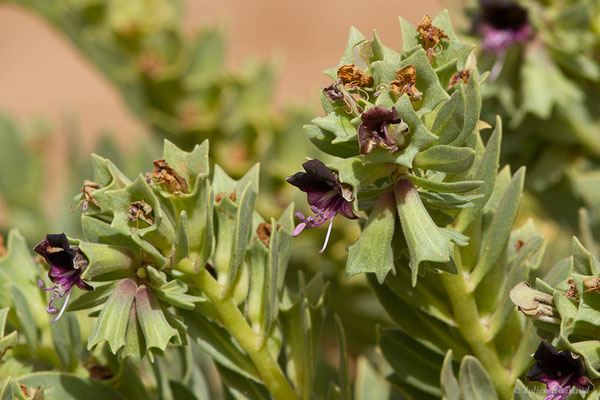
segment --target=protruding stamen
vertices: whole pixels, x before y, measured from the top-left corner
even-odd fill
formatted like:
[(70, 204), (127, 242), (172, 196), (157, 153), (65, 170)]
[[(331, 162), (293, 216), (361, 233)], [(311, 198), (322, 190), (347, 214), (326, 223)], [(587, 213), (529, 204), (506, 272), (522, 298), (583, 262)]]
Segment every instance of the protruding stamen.
[(37, 283), (39, 287), (43, 289), (45, 291), (52, 291), (55, 289), (53, 288), (46, 288), (44, 285), (43, 281), (40, 279), (38, 279)]
[(330, 223), (327, 232), (324, 244), (321, 250), (319, 250), (319, 252), (321, 255), (324, 251), (328, 243), (329, 238), (332, 230), (333, 220), (333, 218), (330, 218)]
[(62, 315), (66, 308), (70, 297), (71, 292), (70, 289), (67, 293), (67, 294), (62, 307), (57, 317), (50, 321), (50, 323), (53, 323), (57, 321)]

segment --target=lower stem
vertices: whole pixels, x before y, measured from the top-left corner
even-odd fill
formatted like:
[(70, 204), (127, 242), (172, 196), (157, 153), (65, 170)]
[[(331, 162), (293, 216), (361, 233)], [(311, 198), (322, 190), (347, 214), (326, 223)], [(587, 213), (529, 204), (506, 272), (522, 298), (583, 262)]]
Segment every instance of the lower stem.
[(478, 308), (472, 291), (463, 271), (459, 271), (457, 275), (446, 273), (441, 275), (444, 286), (452, 304), (453, 314), (459, 330), (461, 334), (470, 347), (474, 354), (486, 369), (501, 399), (508, 400), (512, 398), (513, 386), (514, 382), (509, 373), (500, 360), (494, 343), (488, 340), (487, 332), (484, 326), (480, 323)]
[(261, 341), (259, 336), (249, 325), (237, 305), (229, 295), (222, 296), (222, 287), (210, 274), (205, 268), (197, 272), (190, 260), (185, 259), (177, 265), (177, 269), (187, 274), (191, 281), (211, 302), (220, 316), (222, 324), (251, 358), (260, 375), (263, 383), (270, 392), (274, 399), (281, 400), (298, 400), (298, 397), (283, 373), (277, 362), (271, 355), (266, 346), (266, 341)]

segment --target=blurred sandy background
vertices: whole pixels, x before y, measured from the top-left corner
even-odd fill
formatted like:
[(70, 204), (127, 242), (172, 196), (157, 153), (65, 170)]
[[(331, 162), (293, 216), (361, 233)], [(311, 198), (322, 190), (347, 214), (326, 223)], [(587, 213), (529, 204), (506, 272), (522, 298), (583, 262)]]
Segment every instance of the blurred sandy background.
[[(324, 69), (337, 64), (344, 49), (349, 26), (354, 25), (369, 38), (372, 29), (377, 28), (384, 43), (399, 50), (401, 44), (401, 36), (397, 16), (401, 15), (416, 25), (425, 13), (434, 15), (444, 8), (445, 0), (421, 0), (417, 2), (372, 0), (368, 2), (355, 0), (335, 1), (308, 0), (301, 2), (265, 0), (243, 1), (221, 1), (187, 0), (184, 28), (189, 31), (204, 25), (222, 25), (228, 34), (228, 64), (238, 69), (249, 56), (265, 60), (275, 58), (280, 68), (279, 77), (275, 100), (278, 105), (291, 100), (306, 104), (316, 105), (318, 88), (328, 83), (328, 79), (321, 73)], [(100, 73), (83, 58), (66, 39), (35, 15), (17, 7), (0, 5), (0, 112), (6, 113), (21, 122), (36, 118), (49, 121), (54, 128), (62, 129), (68, 121), (76, 121), (87, 138), (84, 142), (89, 147), (99, 132), (107, 130), (118, 134), (119, 142), (127, 147), (133, 137), (142, 134), (144, 127), (124, 106), (117, 92)]]

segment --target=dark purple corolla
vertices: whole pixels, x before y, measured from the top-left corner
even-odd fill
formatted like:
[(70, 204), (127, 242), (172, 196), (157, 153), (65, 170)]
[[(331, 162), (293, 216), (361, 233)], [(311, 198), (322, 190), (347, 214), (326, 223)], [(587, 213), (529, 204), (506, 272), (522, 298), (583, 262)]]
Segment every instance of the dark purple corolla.
[(559, 351), (548, 341), (545, 340), (541, 342), (533, 356), (537, 362), (530, 369), (527, 375), (527, 379), (531, 381), (539, 381), (547, 384), (547, 395), (545, 400), (562, 400), (566, 398), (571, 390), (574, 386), (583, 391), (589, 391), (595, 387), (585, 375), (585, 368), (583, 359), (578, 355), (568, 350)]
[[(89, 291), (95, 289), (81, 279), (81, 274), (88, 265), (88, 260), (79, 250), (78, 246), (71, 246), (66, 236), (63, 232), (62, 234), (48, 234), (44, 240), (35, 246), (34, 250), (43, 257), (50, 266), (48, 276), (54, 285), (52, 288), (45, 288), (42, 279), (38, 280), (38, 285), (46, 291), (53, 291), (53, 295), (50, 301), (46, 311), (51, 314), (59, 314), (50, 322), (52, 323), (58, 320), (62, 315), (67, 305), (73, 285), (83, 290)], [(67, 296), (60, 310), (52, 306), (52, 302), (58, 297), (63, 297)]]
[(525, 41), (531, 36), (532, 32), (531, 24), (529, 24), (527, 10), (515, 3), (504, 0), (480, 0), (481, 10), (475, 21), (476, 29), (483, 35), (482, 45), (483, 49), (489, 52), (496, 53), (504, 53), (512, 44)]
[(355, 219), (359, 217), (354, 213), (351, 205), (354, 199), (351, 187), (348, 185), (340, 182), (338, 175), (319, 160), (314, 159), (301, 164), (306, 172), (299, 172), (287, 178), (287, 182), (297, 187), (302, 191), (307, 193), (307, 199), (312, 211), (317, 215), (305, 217), (302, 213), (298, 212), (295, 215), (303, 221), (296, 226), (292, 236), (298, 236), (306, 227), (310, 228), (323, 225), (326, 221), (330, 221), (325, 241), (323, 247), (318, 253), (322, 253), (326, 248), (332, 227), (333, 218), (338, 213), (350, 219)]
[(358, 138), (361, 154), (369, 154), (378, 146), (388, 149), (390, 153), (397, 151), (405, 144), (406, 140), (405, 136), (409, 131), (408, 125), (401, 120), (397, 115), (397, 110), (393, 106), (390, 111), (386, 108), (377, 106), (368, 110), (361, 114), (362, 123), (358, 127)]

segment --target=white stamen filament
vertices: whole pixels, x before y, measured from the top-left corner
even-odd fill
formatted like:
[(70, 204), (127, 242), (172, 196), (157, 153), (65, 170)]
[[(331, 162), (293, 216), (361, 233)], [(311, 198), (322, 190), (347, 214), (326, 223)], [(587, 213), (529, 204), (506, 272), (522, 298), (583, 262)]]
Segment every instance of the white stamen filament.
[(71, 291), (69, 291), (66, 296), (65, 300), (61, 309), (57, 317), (51, 320), (50, 323), (53, 323), (57, 321), (62, 315), (65, 310), (68, 303), (70, 297)]
[(321, 255), (324, 251), (328, 243), (329, 238), (332, 230), (333, 218), (330, 218), (330, 223), (327, 232), (324, 244), (321, 250), (319, 250), (319, 252)]

